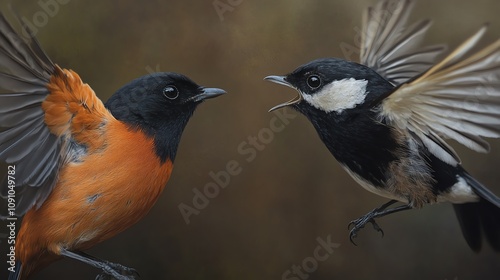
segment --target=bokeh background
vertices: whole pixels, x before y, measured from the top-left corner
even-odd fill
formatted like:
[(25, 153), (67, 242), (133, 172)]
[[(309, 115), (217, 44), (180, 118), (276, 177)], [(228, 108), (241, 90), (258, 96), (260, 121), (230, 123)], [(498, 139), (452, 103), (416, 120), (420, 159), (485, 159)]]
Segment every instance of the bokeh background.
[[(103, 100), (128, 81), (152, 71), (173, 71), (183, 73), (202, 85), (225, 88), (230, 94), (202, 104), (191, 120), (183, 136), (172, 177), (161, 197), (147, 217), (125, 232), (91, 249), (88, 253), (138, 269), (144, 279), (282, 279), (285, 272), (312, 255), (318, 244), (317, 237), (340, 244), (313, 272), (303, 275), (304, 279), (500, 279), (500, 256), (487, 247), (479, 254), (473, 253), (463, 240), (451, 205), (438, 205), (388, 216), (378, 221), (386, 233), (384, 239), (369, 226), (358, 236), (356, 248), (348, 240), (347, 223), (387, 201), (361, 189), (340, 167), (321, 142), (309, 122), (297, 114), (279, 133), (268, 134), (270, 126), (277, 116), (267, 112), (269, 108), (294, 96), (291, 90), (263, 81), (264, 75), (285, 74), (307, 61), (322, 57), (347, 57), (341, 46), (354, 46), (363, 10), (377, 0), (327, 0), (305, 1), (298, 0), (142, 1), (103, 1), (61, 0), (57, 12), (47, 17), (47, 23), (35, 30), (44, 49), (55, 62), (78, 72)], [(500, 33), (499, 2), (495, 0), (458, 1), (454, 0), (418, 0), (411, 19), (430, 18), (435, 20), (427, 39), (428, 44), (445, 42), (454, 47), (487, 21), (492, 25), (483, 43), (497, 39)], [(492, 152), (486, 155), (475, 153), (456, 145), (467, 169), (500, 196), (500, 140), (491, 140)], [(199, 214), (190, 216), (190, 224), (186, 223), (179, 210), (180, 203), (193, 206), (193, 188), (200, 190), (213, 180), (209, 173), (223, 171), (232, 159), (240, 164), (241, 170)], [(42, 271), (33, 279), (94, 279), (98, 270), (72, 260), (62, 260)], [(1, 0), (1, 10), (12, 19), (9, 4), (22, 16), (34, 23), (43, 23), (41, 3), (52, 1)], [(267, 143), (260, 143), (255, 159), (237, 149), (249, 149), (249, 137), (258, 136)], [(1, 240), (1, 279), (5, 279), (5, 240)], [(228, 9), (218, 15), (215, 5)], [(3, 224), (0, 233), (7, 232)]]

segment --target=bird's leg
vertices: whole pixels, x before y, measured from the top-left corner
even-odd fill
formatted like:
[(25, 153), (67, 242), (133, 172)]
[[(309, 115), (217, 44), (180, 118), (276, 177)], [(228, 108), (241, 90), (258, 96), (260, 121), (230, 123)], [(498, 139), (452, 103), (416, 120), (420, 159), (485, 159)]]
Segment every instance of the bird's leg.
[(381, 217), (394, 213), (410, 209), (413, 208), (409, 205), (403, 205), (396, 207), (388, 209), (387, 208), (397, 202), (396, 200), (392, 200), (379, 207), (374, 209), (365, 215), (357, 219), (350, 222), (348, 228), (350, 228), (353, 224), (353, 228), (350, 230), (349, 237), (352, 244), (357, 245), (353, 240), (357, 235), (358, 231), (363, 228), (367, 223), (371, 223), (375, 230), (379, 231), (384, 237), (384, 232), (376, 222), (375, 219)]
[(65, 249), (61, 249), (61, 255), (66, 257), (80, 261), (100, 269), (103, 271), (103, 274), (98, 275), (95, 280), (105, 280), (109, 279), (126, 280), (134, 280), (140, 278), (139, 274), (135, 269), (126, 267), (120, 264), (114, 263), (107, 261), (101, 260), (95, 257), (89, 255), (83, 252), (77, 251), (69, 251)]

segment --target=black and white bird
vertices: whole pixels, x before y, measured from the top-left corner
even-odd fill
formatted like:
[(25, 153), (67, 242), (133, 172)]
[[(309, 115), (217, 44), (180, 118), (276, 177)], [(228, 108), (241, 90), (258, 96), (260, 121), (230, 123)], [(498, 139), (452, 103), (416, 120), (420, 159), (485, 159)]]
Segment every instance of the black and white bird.
[[(370, 222), (376, 230), (383, 232), (374, 219), (396, 212), (442, 202), (452, 202), (466, 241), (475, 252), (481, 250), (483, 234), (495, 251), (500, 251), (500, 199), (468, 173), (462, 166), (459, 156), (444, 140), (451, 139), (477, 152), (488, 152), (490, 147), (483, 137), (500, 138), (500, 39), (475, 53), (470, 53), (487, 30), (487, 24), (443, 59), (437, 62), (437, 57), (445, 50), (444, 46), (421, 47), (422, 40), (431, 23), (426, 19), (407, 27), (406, 23), (414, 3), (410, 0), (398, 1), (381, 1), (376, 7), (367, 9), (364, 15), (360, 53), (360, 64), (335, 58), (318, 59), (301, 66), (286, 76), (269, 76), (264, 79), (298, 90), (297, 97), (270, 110), (290, 106), (305, 115), (312, 123), (325, 145), (346, 171), (364, 188), (376, 194), (391, 199), (388, 203), (351, 222), (350, 240), (354, 238), (359, 230)], [(401, 206), (388, 208), (396, 202), (403, 202)]]

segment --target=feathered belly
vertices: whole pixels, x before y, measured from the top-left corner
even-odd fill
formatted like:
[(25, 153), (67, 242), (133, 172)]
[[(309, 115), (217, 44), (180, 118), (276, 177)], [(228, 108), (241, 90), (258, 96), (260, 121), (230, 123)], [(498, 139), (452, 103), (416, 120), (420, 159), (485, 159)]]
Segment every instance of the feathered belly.
[(365, 189), (380, 196), (395, 200), (412, 205), (412, 207), (419, 208), (428, 203), (433, 203), (437, 201), (436, 195), (433, 191), (433, 184), (435, 184), (435, 180), (432, 175), (431, 171), (427, 165), (422, 159), (413, 157), (403, 157), (390, 162), (387, 166), (384, 179), (380, 180), (378, 184), (368, 181), (345, 165), (342, 165), (346, 171), (350, 174), (353, 179)]
[[(66, 172), (62, 174), (60, 184), (53, 194), (54, 198), (53, 208), (60, 208), (60, 213), (67, 213), (66, 223), (67, 235), (66, 242), (75, 244), (72, 246), (86, 247), (107, 239), (130, 227), (147, 214), (157, 200), (169, 179), (173, 164), (169, 161), (162, 165), (148, 166), (143, 163), (138, 165), (129, 159), (122, 162), (120, 166), (115, 166), (107, 169), (101, 169), (96, 165), (93, 169), (93, 173), (79, 170), (79, 166), (69, 167)], [(74, 174), (85, 174), (83, 180), (78, 180)], [(93, 162), (88, 162), (87, 165), (91, 166)], [(65, 180), (65, 176), (71, 179)]]

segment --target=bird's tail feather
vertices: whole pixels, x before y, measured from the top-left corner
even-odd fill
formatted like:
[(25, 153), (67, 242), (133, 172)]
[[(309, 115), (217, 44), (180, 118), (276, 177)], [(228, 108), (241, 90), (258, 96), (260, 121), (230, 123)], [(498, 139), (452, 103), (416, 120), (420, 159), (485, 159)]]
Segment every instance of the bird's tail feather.
[(465, 239), (472, 250), (478, 252), (482, 246), (482, 231), (489, 243), (495, 251), (500, 252), (500, 199), (494, 194), (471, 176), (465, 173), (464, 177), (469, 185), (470, 185), (478, 196), (480, 196), (480, 201), (476, 203), (454, 204), (454, 209), (456, 214)]
[(475, 193), (485, 200), (486, 200), (497, 207), (500, 208), (500, 198), (498, 197), (492, 192), (484, 186), (468, 173), (464, 172), (463, 177), (466, 181), (473, 189)]

